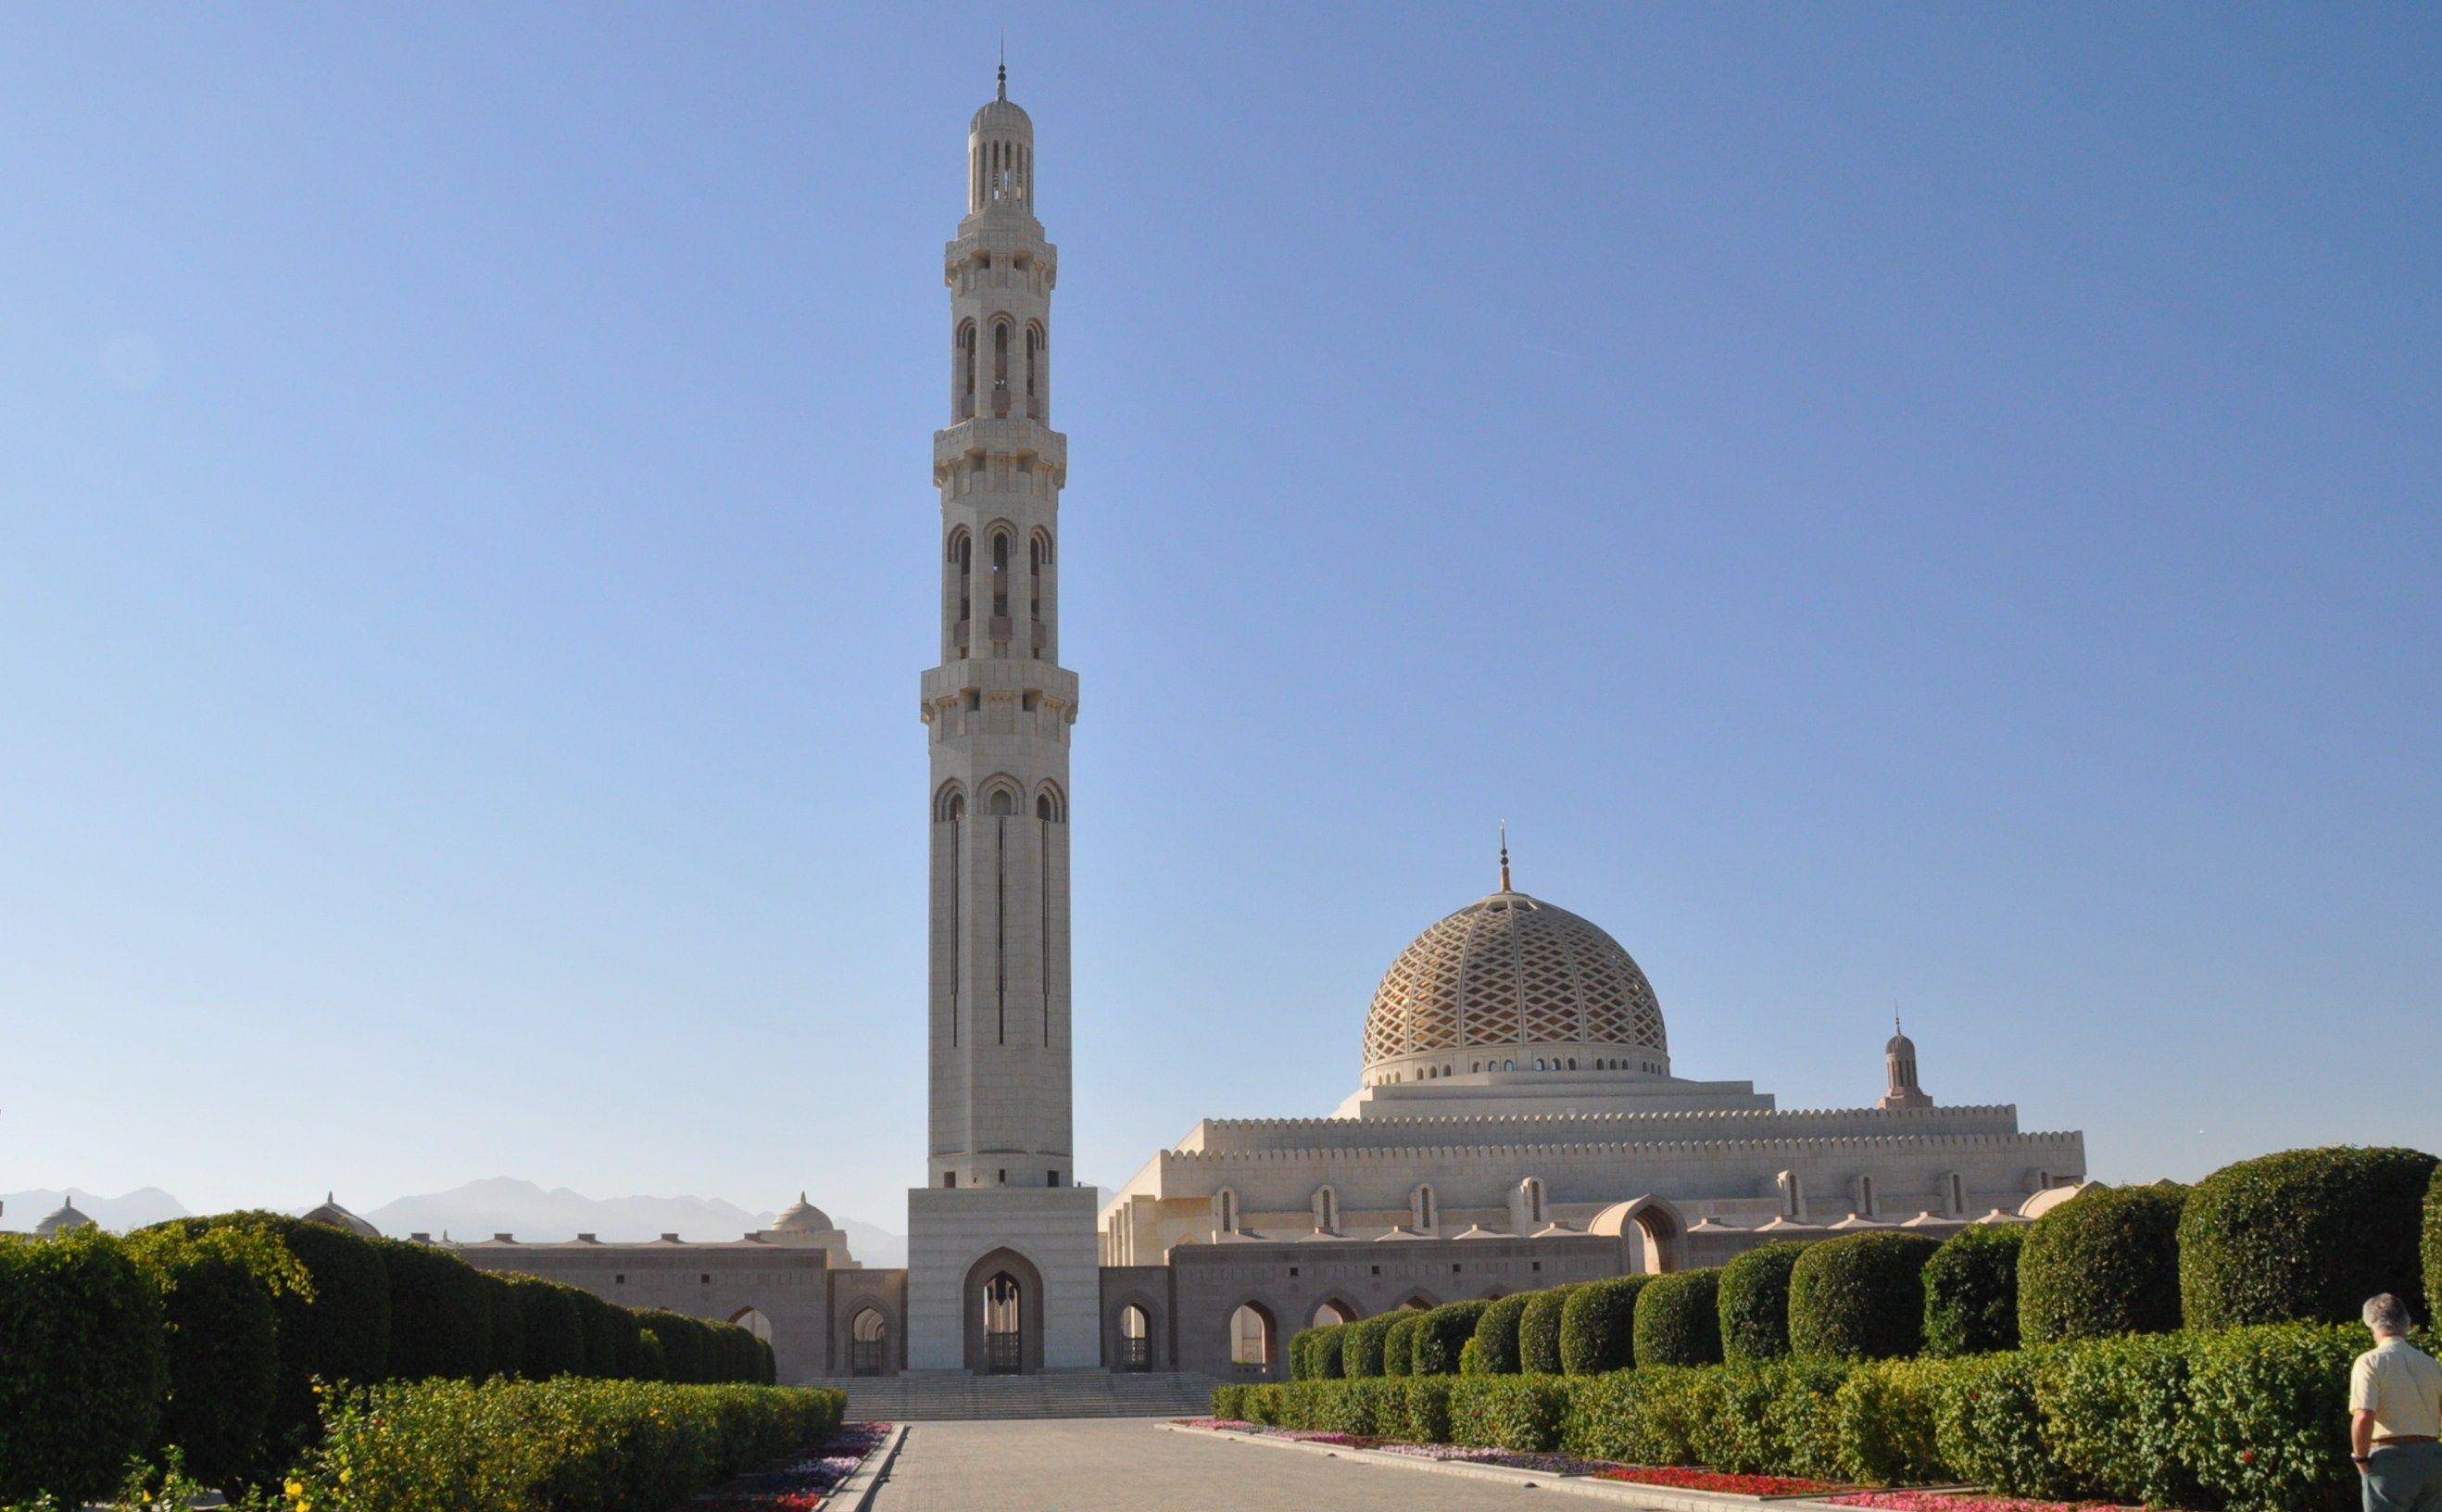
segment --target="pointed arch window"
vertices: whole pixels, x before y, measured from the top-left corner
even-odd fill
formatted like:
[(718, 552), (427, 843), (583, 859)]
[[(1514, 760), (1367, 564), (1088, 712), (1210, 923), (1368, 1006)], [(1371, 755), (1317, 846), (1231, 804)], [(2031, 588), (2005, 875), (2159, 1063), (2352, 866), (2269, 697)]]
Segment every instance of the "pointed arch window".
[(1025, 392), (1028, 417), (1039, 421), (1045, 419), (1045, 396), (1047, 388), (1048, 339), (1041, 326), (1030, 322), (1025, 334)]
[(1237, 1232), (1239, 1226), (1239, 1209), (1237, 1195), (1232, 1189), (1225, 1187), (1216, 1192), (1212, 1199), (1212, 1214), (1216, 1230), (1224, 1235)]
[(1007, 534), (994, 534), (992, 543), (992, 563), (993, 614), (997, 620), (1009, 616), (1009, 576), (1011, 542)]
[(956, 418), (962, 420), (974, 418), (976, 385), (976, 328), (972, 320), (961, 323), (957, 330), (956, 338), (957, 388)]
[(1440, 1219), (1436, 1193), (1429, 1183), (1416, 1187), (1412, 1194), (1412, 1219), (1414, 1227), (1420, 1231), (1431, 1232), (1437, 1229)]

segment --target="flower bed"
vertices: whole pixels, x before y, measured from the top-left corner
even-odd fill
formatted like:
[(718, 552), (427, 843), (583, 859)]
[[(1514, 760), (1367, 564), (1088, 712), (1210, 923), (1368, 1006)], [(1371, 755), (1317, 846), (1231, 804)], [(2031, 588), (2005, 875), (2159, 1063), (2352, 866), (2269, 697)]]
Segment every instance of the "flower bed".
[(1918, 1490), (1858, 1491), (1826, 1498), (1833, 1504), (1871, 1509), (1877, 1512), (2138, 1512), (2138, 1509), (2120, 1508), (2098, 1503), (2076, 1503), (1996, 1497), (1971, 1492), (1958, 1494)]
[[(1734, 1474), (1695, 1467), (1616, 1466), (1595, 1470), (1595, 1478), (1674, 1488), (1759, 1497), (1812, 1496), (1841, 1489), (1827, 1483), (1795, 1477), (1757, 1474)], [(1845, 1498), (1837, 1498), (1845, 1504), (1857, 1504)], [(1930, 1505), (1921, 1512), (1935, 1512)]]
[(891, 1424), (862, 1421), (843, 1426), (812, 1455), (772, 1469), (742, 1475), (718, 1489), (693, 1498), (687, 1504), (691, 1512), (811, 1512), (825, 1503), (834, 1486), (848, 1477), (884, 1438)]

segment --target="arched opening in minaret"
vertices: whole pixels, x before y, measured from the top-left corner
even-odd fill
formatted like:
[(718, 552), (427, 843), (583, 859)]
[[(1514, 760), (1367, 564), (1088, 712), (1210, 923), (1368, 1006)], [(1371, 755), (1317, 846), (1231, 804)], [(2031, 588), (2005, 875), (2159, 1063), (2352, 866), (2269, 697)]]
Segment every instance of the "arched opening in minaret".
[(993, 412), (995, 417), (1006, 418), (1009, 412), (1011, 341), (1011, 324), (1006, 320), (994, 321), (993, 331)]
[(975, 414), (976, 385), (976, 328), (973, 320), (960, 323), (956, 335), (956, 376), (957, 392), (955, 417), (958, 420), (972, 419)]
[[(992, 613), (995, 621), (1007, 620), (1009, 614), (1009, 574), (1011, 538), (1005, 533), (996, 532), (992, 538), (992, 581), (993, 602)], [(1006, 633), (995, 624), (995, 639), (1002, 638)]]
[(1028, 417), (1037, 421), (1045, 420), (1046, 369), (1047, 338), (1042, 327), (1030, 321), (1025, 336), (1025, 392)]

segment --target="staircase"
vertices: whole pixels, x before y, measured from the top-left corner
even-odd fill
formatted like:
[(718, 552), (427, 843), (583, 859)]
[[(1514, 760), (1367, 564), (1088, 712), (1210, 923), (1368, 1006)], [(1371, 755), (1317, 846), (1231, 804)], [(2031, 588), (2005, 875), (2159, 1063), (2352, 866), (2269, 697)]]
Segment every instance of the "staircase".
[(847, 1392), (848, 1420), (904, 1422), (1047, 1418), (1132, 1417), (1190, 1417), (1209, 1414), (1212, 1378), (1185, 1373), (1107, 1373), (1097, 1369), (1005, 1375), (982, 1375), (948, 1371), (907, 1372), (897, 1375), (822, 1378), (805, 1383)]

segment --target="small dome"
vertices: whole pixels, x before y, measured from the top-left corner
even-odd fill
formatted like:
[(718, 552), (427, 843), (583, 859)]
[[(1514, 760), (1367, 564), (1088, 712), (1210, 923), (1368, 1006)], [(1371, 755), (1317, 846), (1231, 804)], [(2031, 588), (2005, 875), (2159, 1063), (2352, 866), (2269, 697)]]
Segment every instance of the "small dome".
[(1029, 137), (1032, 135), (1031, 119), (1021, 107), (1004, 98), (985, 103), (975, 115), (971, 121), (971, 134), (1014, 135)]
[(808, 1202), (802, 1191), (799, 1199), (777, 1216), (773, 1227), (774, 1232), (814, 1232), (829, 1230), (835, 1227), (824, 1212)]
[(95, 1221), (78, 1210), (64, 1196), (63, 1205), (37, 1224), (35, 1230), (37, 1236), (46, 1238), (78, 1230), (95, 1227)]
[(1886, 1043), (1886, 1050), (1887, 1055), (1913, 1055), (1916, 1050), (1912, 1041), (1903, 1033), (1896, 1032)]
[(1565, 910), (1505, 888), (1447, 917), (1414, 938), (1381, 979), (1368, 1016), (1362, 1048), (1366, 1067), (1433, 1052), (1561, 1047), (1583, 1058), (1615, 1049), (1667, 1069), (1667, 1036), (1657, 999), (1643, 972), (1624, 949), (1600, 927)]
[(304, 1221), (342, 1230), (365, 1238), (380, 1238), (378, 1230), (367, 1220), (336, 1203), (335, 1193), (327, 1193), (325, 1202), (302, 1215)]

